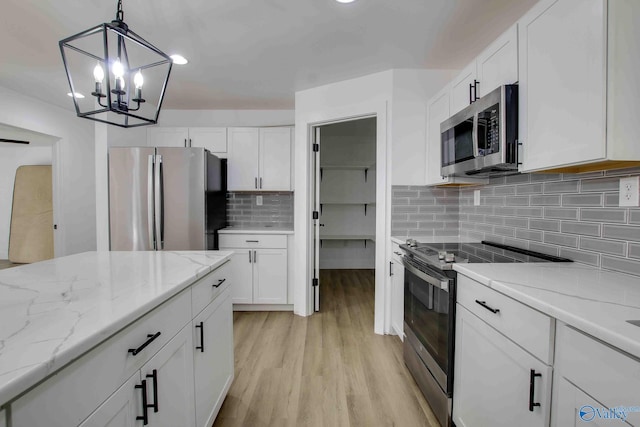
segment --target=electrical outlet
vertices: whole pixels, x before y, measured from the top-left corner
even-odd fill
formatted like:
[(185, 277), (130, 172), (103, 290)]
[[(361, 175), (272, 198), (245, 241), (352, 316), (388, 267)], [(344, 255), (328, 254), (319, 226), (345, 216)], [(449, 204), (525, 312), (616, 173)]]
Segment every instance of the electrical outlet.
[(621, 177), (619, 185), (619, 206), (629, 206), (636, 207), (640, 206), (640, 179), (639, 175), (634, 177), (622, 178)]
[(474, 206), (479, 206), (480, 204), (480, 190), (474, 190)]
[(261, 195), (257, 195), (256, 198), (256, 205), (258, 206), (262, 206), (263, 204), (263, 196)]

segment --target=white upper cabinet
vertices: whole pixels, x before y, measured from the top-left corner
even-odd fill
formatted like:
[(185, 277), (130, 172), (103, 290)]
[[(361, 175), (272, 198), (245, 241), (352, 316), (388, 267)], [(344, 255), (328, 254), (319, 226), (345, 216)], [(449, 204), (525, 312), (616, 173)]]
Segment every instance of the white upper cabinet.
[(477, 57), (477, 82), (476, 89), (478, 98), (490, 93), (493, 90), (505, 84), (513, 84), (518, 82), (518, 25), (514, 25), (497, 39)]
[(230, 128), (228, 132), (229, 139), (228, 152), (228, 163), (227, 170), (229, 191), (258, 191), (259, 144), (259, 128)]
[(637, 115), (640, 101), (640, 85), (637, 78), (637, 71), (640, 66), (640, 26), (640, 1), (578, 0), (542, 0), (519, 21), (520, 110), (519, 119), (519, 139), (523, 143), (524, 155), (522, 171), (534, 171), (560, 169), (571, 172), (605, 169), (630, 165), (640, 159), (640, 146), (637, 141), (640, 124)]
[(154, 147), (188, 147), (189, 132), (189, 128), (183, 127), (173, 128), (175, 127), (149, 127), (147, 130), (147, 146)]
[(266, 128), (260, 129), (259, 165), (260, 177), (259, 188), (264, 191), (291, 190), (291, 184), (292, 133), (292, 128)]
[(208, 150), (219, 157), (225, 158), (227, 150), (227, 128), (223, 127), (214, 127), (212, 128), (209, 127), (205, 128), (189, 128), (189, 142), (191, 147), (200, 147)]
[(477, 65), (475, 60), (462, 70), (457, 77), (452, 80), (450, 87), (450, 105), (451, 115), (452, 115), (460, 111), (472, 103), (476, 99), (474, 90), (474, 86), (477, 81)]
[(516, 83), (518, 79), (518, 25), (513, 25), (481, 53), (473, 62), (463, 69), (451, 83), (450, 92), (450, 111), (452, 115), (460, 111), (483, 96), (502, 85)]
[(288, 127), (276, 128), (230, 128), (228, 132), (229, 139), (228, 150), (228, 191), (291, 191), (292, 128)]
[(219, 157), (226, 158), (227, 146), (227, 128), (223, 127), (198, 127), (194, 128), (180, 127), (151, 127), (147, 129), (147, 146), (152, 147), (200, 147), (208, 150)]

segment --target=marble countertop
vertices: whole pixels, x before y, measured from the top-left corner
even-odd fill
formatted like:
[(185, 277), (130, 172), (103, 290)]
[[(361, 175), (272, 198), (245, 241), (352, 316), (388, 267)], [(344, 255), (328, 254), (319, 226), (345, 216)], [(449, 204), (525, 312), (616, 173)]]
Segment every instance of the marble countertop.
[(289, 227), (273, 227), (261, 226), (257, 226), (235, 227), (227, 227), (218, 231), (219, 234), (294, 234), (294, 230)]
[(627, 323), (627, 320), (640, 320), (640, 278), (628, 275), (596, 269), (588, 266), (572, 263), (521, 263), (517, 264), (454, 264), (456, 271), (544, 313), (614, 346), (640, 359), (640, 327)]
[(7, 402), (81, 355), (179, 292), (229, 259), (231, 251), (188, 251), (164, 252), (87, 252), (0, 271), (0, 406)]

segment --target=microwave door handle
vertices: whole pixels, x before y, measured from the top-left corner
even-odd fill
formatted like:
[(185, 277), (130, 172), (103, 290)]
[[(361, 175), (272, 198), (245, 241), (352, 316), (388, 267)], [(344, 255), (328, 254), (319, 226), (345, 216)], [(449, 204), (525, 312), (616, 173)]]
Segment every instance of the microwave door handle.
[(473, 154), (474, 158), (478, 158), (479, 156), (478, 135), (479, 130), (478, 123), (478, 113), (476, 112), (473, 117), (473, 127), (472, 134), (473, 150)]

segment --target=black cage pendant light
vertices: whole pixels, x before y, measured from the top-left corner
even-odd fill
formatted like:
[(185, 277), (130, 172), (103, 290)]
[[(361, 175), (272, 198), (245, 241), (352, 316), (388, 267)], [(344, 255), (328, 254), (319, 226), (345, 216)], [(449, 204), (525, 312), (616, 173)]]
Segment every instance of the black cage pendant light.
[(104, 23), (62, 40), (59, 44), (77, 116), (126, 128), (148, 125), (157, 123), (172, 65), (172, 59), (167, 55), (129, 29), (124, 20), (122, 0), (118, 0), (116, 19), (108, 23)]

